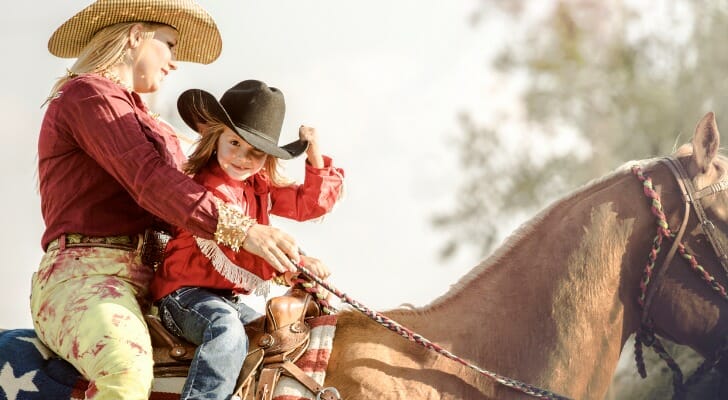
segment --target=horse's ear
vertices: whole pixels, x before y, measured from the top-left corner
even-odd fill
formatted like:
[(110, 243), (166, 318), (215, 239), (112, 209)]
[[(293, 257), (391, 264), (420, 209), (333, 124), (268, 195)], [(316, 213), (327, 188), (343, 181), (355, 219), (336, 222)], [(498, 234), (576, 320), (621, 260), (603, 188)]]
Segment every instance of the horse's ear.
[(718, 151), (720, 142), (720, 136), (714, 114), (713, 112), (708, 112), (698, 123), (692, 140), (693, 152), (693, 160), (700, 172), (706, 173)]

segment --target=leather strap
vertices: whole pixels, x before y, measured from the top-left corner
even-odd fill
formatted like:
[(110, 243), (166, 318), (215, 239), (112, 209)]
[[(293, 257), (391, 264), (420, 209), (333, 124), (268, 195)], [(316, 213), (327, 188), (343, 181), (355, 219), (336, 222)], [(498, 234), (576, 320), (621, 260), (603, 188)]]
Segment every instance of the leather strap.
[(263, 349), (259, 348), (248, 353), (245, 359), (238, 378), (234, 395), (242, 399), (247, 399), (250, 391), (250, 388), (254, 386), (256, 374), (263, 362), (264, 353)]
[(279, 367), (284, 370), (287, 375), (297, 380), (302, 384), (310, 391), (315, 394), (320, 393), (324, 388), (320, 385), (312, 378), (308, 375), (303, 372), (299, 367), (290, 361), (287, 360), (280, 364), (279, 363)]
[(281, 374), (283, 374), (297, 380), (320, 400), (340, 400), (339, 392), (332, 388), (325, 388), (308, 375), (291, 361), (287, 360), (281, 363), (266, 365), (261, 371), (258, 383), (258, 389), (255, 400), (272, 400), (273, 394), (273, 389), (280, 379)]
[(653, 283), (648, 289), (642, 314), (642, 323), (646, 322), (648, 318), (648, 311), (652, 301), (659, 287), (659, 282), (665, 275), (668, 270), (684, 234), (689, 219), (690, 209), (694, 210), (701, 227), (719, 260), (724, 271), (728, 276), (728, 254), (718, 240), (715, 226), (707, 216), (699, 199), (703, 197), (715, 194), (728, 188), (728, 180), (723, 180), (697, 191), (683, 165), (678, 159), (671, 157), (666, 157), (659, 160), (668, 166), (674, 177), (681, 192), (685, 209), (681, 225), (673, 240), (670, 249), (653, 279)]
[(699, 199), (703, 197), (717, 193), (728, 188), (728, 181), (722, 180), (698, 191), (697, 192), (684, 167), (677, 159), (671, 158), (666, 158), (671, 166), (674, 174), (677, 169), (676, 179), (684, 185), (688, 198), (697, 216), (701, 226), (721, 264), (724, 271), (728, 276), (728, 254), (721, 244), (717, 237), (716, 228), (712, 221), (708, 218)]
[(687, 223), (689, 219), (690, 209), (690, 195), (685, 184), (685, 179), (680, 178), (682, 175), (674, 164), (680, 162), (673, 158), (668, 157), (660, 160), (669, 167), (674, 176), (682, 194), (684, 207), (683, 218), (682, 222), (678, 231), (667, 254), (660, 267), (657, 271), (653, 279), (653, 284), (648, 287), (648, 291), (643, 308), (642, 317), (642, 322), (646, 324), (648, 317), (648, 311), (659, 286), (656, 282), (659, 282), (669, 268), (686, 229)]
[(258, 400), (272, 400), (273, 394), (273, 390), (280, 377), (282, 370), (283, 369), (271, 366), (266, 366), (261, 371), (259, 375), (255, 399)]

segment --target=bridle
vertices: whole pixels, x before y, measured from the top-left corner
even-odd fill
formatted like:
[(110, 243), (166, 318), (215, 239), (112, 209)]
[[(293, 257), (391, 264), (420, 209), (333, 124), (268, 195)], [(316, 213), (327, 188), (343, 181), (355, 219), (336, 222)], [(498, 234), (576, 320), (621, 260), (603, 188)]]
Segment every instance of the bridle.
[[(649, 309), (660, 282), (666, 273), (677, 253), (689, 263), (690, 267), (720, 295), (724, 300), (728, 301), (728, 295), (725, 288), (699, 264), (682, 243), (682, 239), (692, 209), (705, 236), (708, 240), (724, 271), (728, 277), (728, 253), (717, 237), (717, 227), (707, 216), (700, 199), (728, 190), (728, 179), (725, 178), (700, 190), (696, 190), (687, 172), (681, 162), (673, 157), (665, 157), (659, 161), (666, 164), (673, 175), (681, 191), (684, 207), (683, 220), (677, 233), (672, 232), (667, 223), (658, 194), (653, 189), (651, 179), (643, 174), (639, 166), (632, 167), (632, 171), (642, 182), (645, 195), (652, 199), (652, 211), (657, 220), (657, 231), (640, 286), (641, 292), (638, 301), (642, 309), (641, 324), (637, 331), (635, 342), (635, 354), (638, 370), (642, 378), (647, 377), (642, 354), (642, 345), (653, 348), (667, 364), (673, 372), (673, 384), (676, 398), (680, 398), (684, 393), (686, 388), (700, 379), (704, 373), (715, 367), (728, 352), (728, 340), (724, 339), (723, 344), (719, 346), (711, 357), (706, 358), (705, 362), (699, 367), (687, 381), (683, 382), (683, 374), (676, 362), (667, 352), (661, 342), (656, 336), (653, 322), (649, 314)], [(672, 244), (660, 267), (654, 272), (655, 262), (660, 251), (663, 238), (672, 239)]]

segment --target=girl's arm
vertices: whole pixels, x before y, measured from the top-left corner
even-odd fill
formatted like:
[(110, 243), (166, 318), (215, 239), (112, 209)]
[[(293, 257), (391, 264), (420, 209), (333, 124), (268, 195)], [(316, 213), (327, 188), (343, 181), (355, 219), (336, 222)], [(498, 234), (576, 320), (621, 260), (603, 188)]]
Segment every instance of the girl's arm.
[(279, 216), (300, 221), (314, 219), (322, 216), (331, 210), (343, 192), (344, 170), (333, 166), (331, 158), (322, 155), (323, 168), (316, 168), (309, 164), (305, 165), (306, 173), (303, 184), (280, 187), (271, 187), (270, 194), (271, 207), (270, 213)]

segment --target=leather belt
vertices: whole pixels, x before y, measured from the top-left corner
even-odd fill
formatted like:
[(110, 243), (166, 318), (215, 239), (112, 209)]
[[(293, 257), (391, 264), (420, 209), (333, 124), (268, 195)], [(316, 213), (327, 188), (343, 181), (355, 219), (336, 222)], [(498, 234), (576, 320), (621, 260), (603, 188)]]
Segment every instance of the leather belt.
[(61, 249), (79, 247), (97, 247), (117, 249), (129, 251), (137, 251), (141, 254), (142, 263), (155, 269), (163, 263), (164, 255), (166, 246), (171, 237), (166, 231), (151, 229), (146, 230), (143, 234), (95, 237), (74, 233), (61, 234), (57, 239), (50, 242), (46, 250), (47, 252)]
[(89, 236), (75, 233), (61, 234), (57, 239), (51, 241), (47, 247), (46, 252), (61, 249), (77, 247), (100, 247), (127, 250), (137, 250), (142, 240), (142, 235), (130, 235), (108, 236), (101, 237)]

